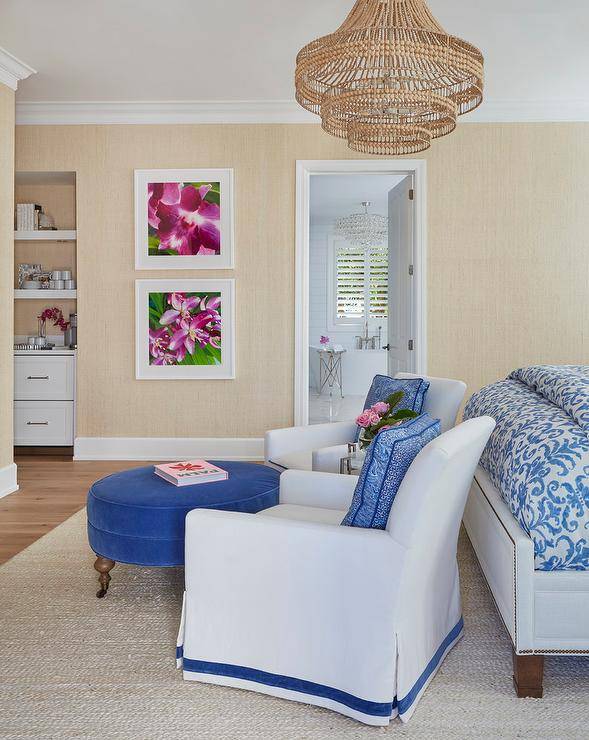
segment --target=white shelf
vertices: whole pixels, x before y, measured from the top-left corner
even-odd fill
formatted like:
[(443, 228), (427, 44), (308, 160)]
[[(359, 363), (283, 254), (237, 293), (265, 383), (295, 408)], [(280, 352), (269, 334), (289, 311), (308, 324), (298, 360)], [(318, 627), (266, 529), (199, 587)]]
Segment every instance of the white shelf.
[(56, 290), (44, 289), (32, 290), (14, 289), (14, 295), (15, 299), (41, 300), (58, 299), (56, 298), (67, 299), (76, 299), (77, 295), (77, 290)]
[(14, 237), (15, 241), (76, 241), (76, 230), (34, 230), (32, 231), (14, 231)]

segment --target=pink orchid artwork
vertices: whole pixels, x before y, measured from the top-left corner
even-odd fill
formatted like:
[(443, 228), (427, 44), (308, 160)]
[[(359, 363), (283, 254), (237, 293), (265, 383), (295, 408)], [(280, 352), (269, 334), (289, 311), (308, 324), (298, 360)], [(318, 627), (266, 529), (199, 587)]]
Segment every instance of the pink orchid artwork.
[(183, 168), (179, 169), (164, 169), (134, 170), (135, 245), (135, 266), (137, 270), (234, 269), (234, 178), (232, 168)]
[(174, 256), (219, 255), (221, 251), (221, 231), (220, 227), (221, 211), (220, 203), (221, 195), (221, 182), (148, 182), (146, 186), (148, 234), (148, 255), (153, 256)]
[(149, 365), (217, 365), (221, 363), (222, 340), (221, 293), (205, 293), (171, 292), (173, 293), (149, 292)]

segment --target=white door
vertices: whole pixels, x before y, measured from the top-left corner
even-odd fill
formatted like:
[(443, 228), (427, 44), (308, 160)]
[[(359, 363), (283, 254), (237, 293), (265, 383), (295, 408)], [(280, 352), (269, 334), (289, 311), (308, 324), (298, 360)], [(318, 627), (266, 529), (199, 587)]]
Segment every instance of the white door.
[(413, 176), (407, 176), (388, 193), (388, 302), (387, 343), (384, 348), (388, 350), (388, 374), (392, 376), (399, 371), (414, 372), (413, 349), (414, 345), (412, 308), (413, 304), (412, 288), (413, 260)]

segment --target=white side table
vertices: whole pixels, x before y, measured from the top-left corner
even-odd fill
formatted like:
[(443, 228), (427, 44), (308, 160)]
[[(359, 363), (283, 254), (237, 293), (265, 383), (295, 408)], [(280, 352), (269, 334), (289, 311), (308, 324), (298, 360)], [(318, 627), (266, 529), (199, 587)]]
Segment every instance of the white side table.
[(342, 374), (342, 357), (346, 350), (344, 349), (339, 350), (329, 349), (318, 349), (319, 361), (319, 395), (323, 392), (324, 387), (328, 385), (330, 395), (332, 395), (334, 386), (338, 387), (342, 398), (344, 397), (343, 393)]

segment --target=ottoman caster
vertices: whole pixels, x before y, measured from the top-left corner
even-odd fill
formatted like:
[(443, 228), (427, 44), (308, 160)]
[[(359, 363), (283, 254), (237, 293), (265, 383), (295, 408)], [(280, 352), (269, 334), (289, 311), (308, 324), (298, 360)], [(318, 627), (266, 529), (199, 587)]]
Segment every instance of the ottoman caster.
[(94, 564), (94, 569), (100, 573), (99, 578), (100, 588), (96, 594), (97, 598), (102, 598), (106, 596), (111, 578), (109, 571), (116, 565), (115, 561), (99, 556), (98, 556)]

